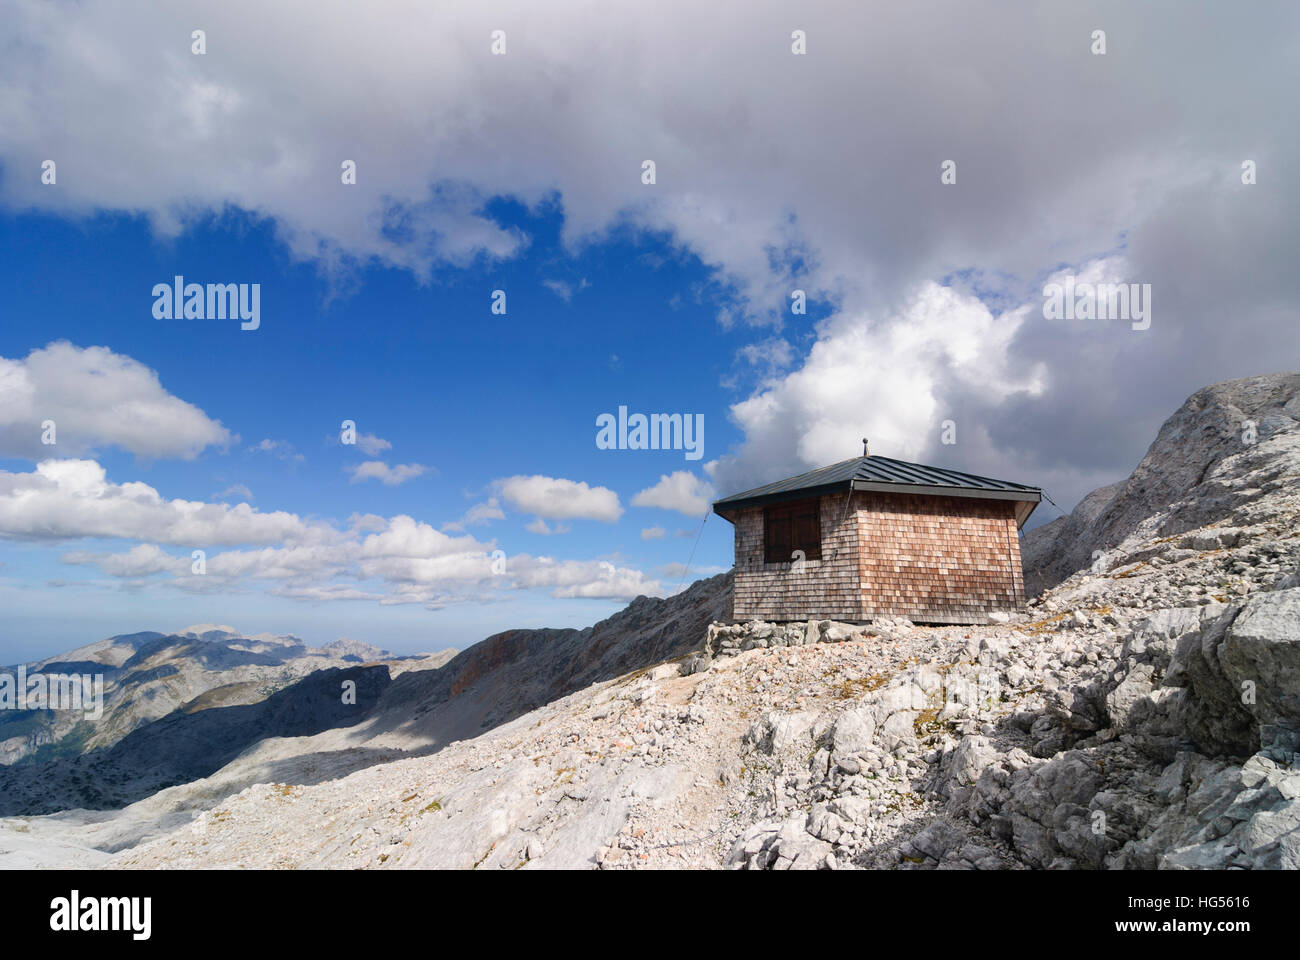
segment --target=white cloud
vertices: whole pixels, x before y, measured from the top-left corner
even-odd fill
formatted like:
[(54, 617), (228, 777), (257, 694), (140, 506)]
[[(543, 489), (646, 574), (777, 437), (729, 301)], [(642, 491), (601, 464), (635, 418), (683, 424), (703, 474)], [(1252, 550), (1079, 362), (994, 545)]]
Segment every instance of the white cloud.
[(481, 552), (485, 547), (471, 536), (452, 537), (423, 522), (416, 520), (408, 515), (398, 515), (388, 520), (383, 529), (368, 536), (362, 541), (361, 556), (365, 558), (395, 557), (422, 558), (458, 555), (469, 552)]
[(246, 504), (232, 505), (163, 498), (155, 488), (141, 482), (110, 483), (103, 467), (90, 460), (45, 460), (30, 473), (0, 472), (0, 538), (32, 540), (56, 540), (88, 537), (132, 539), (194, 548), (252, 543), (278, 543), (287, 541), (320, 541), (335, 536), (329, 528), (306, 523), (296, 515), (280, 511), (262, 512)]
[(218, 499), (233, 497), (241, 498), (244, 500), (249, 500), (253, 499), (253, 494), (250, 488), (244, 484), (236, 482), (214, 496)]
[(663, 595), (663, 586), (658, 581), (647, 579), (640, 571), (616, 565), (607, 561), (557, 561), (550, 558), (535, 558), (524, 556), (511, 561), (513, 574), (524, 587), (551, 587), (553, 596), (564, 598), (597, 598), (630, 599), (640, 595)]
[(356, 445), (367, 455), (373, 457), (385, 451), (393, 448), (391, 442), (372, 434), (363, 433), (358, 435), (356, 439)]
[[(220, 209), (244, 209), (272, 224), (292, 254), (334, 273), (374, 261), (428, 276), (436, 265), (516, 256), (530, 238), (486, 215), (485, 199), (506, 195), (530, 206), (557, 204), (571, 249), (623, 226), (661, 231), (713, 270), (708, 289), (736, 291), (722, 317), (791, 325), (763, 336), (807, 333), (788, 305), (795, 286), (841, 315), (823, 326), (803, 369), (835, 368), (833, 348), (890, 343), (889, 323), (929, 281), (975, 270), (1012, 303), (1035, 291), (1042, 272), (1123, 245), (1166, 312), (1145, 340), (1094, 335), (1065, 341), (1039, 317), (1001, 347), (1015, 367), (1046, 366), (1044, 391), (991, 404), (947, 384), (946, 356), (925, 351), (861, 355), (864, 394), (879, 400), (878, 380), (902, 383), (887, 409), (850, 413), (839, 376), (826, 387), (833, 410), (819, 419), (798, 371), (736, 412), (758, 431), (718, 474), (724, 487), (853, 453), (865, 419), (892, 450), (916, 446), (907, 424), (963, 400), (990, 448), (1032, 447), (1063, 477), (1100, 463), (1125, 474), (1171, 407), (1203, 384), (1293, 362), (1298, 204), (1296, 179), (1278, 176), (1244, 193), (1237, 177), (1244, 150), (1263, 160), (1296, 155), (1295, 124), (1276, 123), (1296, 76), (1296, 11), (1281, 4), (1260, 18), (1215, 9), (1171, 34), (1176, 3), (1119, 4), (1107, 13), (1109, 35), (1131, 38), (1131, 56), (1092, 57), (1087, 49), (1094, 16), (1085, 5), (1051, 4), (1028, 18), (1016, 4), (823, 4), (800, 12), (810, 54), (792, 57), (788, 5), (745, 0), (624, 6), (602, 12), (602, 43), (573, 43), (591, 29), (590, 5), (542, 6), (522, 0), (433, 8), (381, 4), (359, 19), (342, 0), (255, 0), (119, 6), (15, 1), (0, 24), (0, 159), (7, 171), (35, 171), (51, 156), (60, 162), (57, 189), (16, 173), (0, 181), (0, 204), (78, 216), (126, 210), (170, 235)], [(744, 356), (764, 379), (788, 368), (777, 344)], [(689, 57), (680, 38), (684, 21), (695, 35), (729, 38), (708, 57)], [(781, 420), (811, 425), (810, 439), (781, 445), (769, 429)], [(485, 36), (510, 23), (509, 57), (487, 55)], [(1208, 44), (1223, 53), (1223, 70), (1208, 70), (1186, 50)], [(209, 31), (209, 55), (189, 55), (189, 32), (200, 19)], [(640, 161), (653, 154), (660, 179), (652, 190), (639, 184)], [(357, 185), (339, 187), (340, 159), (358, 161)], [(958, 161), (958, 184), (939, 185), (939, 162)], [(31, 430), (16, 435), (30, 457)], [(918, 74), (916, 50), (932, 53)], [(201, 436), (178, 449), (203, 449)]]
[(758, 370), (761, 376), (766, 377), (780, 373), (791, 365), (795, 358), (794, 349), (788, 341), (778, 337), (773, 337), (742, 347), (736, 355)]
[(444, 530), (462, 531), (466, 526), (484, 525), (496, 520), (505, 519), (505, 514), (499, 504), (498, 498), (493, 497), (483, 502), (473, 505), (460, 520), (448, 522), (442, 526)]
[(538, 475), (527, 476), (515, 476), (495, 481), (495, 486), (503, 497), (522, 512), (553, 519), (593, 519), (609, 523), (616, 522), (624, 511), (615, 492), (605, 487), (593, 487), (584, 482)]
[(723, 496), (861, 455), (863, 437), (869, 437), (871, 453), (911, 461), (938, 440), (944, 419), (962, 419), (961, 412), (943, 405), (943, 396), (957, 384), (968, 384), (995, 401), (1019, 393), (1035, 394), (1043, 388), (1043, 371), (1038, 367), (1022, 368), (1009, 363), (1008, 346), (1037, 305), (1030, 304), (996, 315), (976, 297), (936, 284), (928, 284), (897, 317), (840, 314), (826, 323), (803, 366), (731, 407), (731, 414), (746, 436), (739, 450), (706, 466)]
[(381, 532), (387, 528), (388, 520), (380, 515), (368, 513), (364, 514), (354, 513), (348, 518), (347, 525), (349, 529), (355, 533), (368, 533)]
[(481, 542), (470, 536), (453, 537), (407, 515), (398, 515), (390, 520), (384, 530), (365, 537), (359, 549), (359, 571), (363, 578), (376, 578), (397, 583), (424, 584), (480, 582), (493, 577), (492, 544)]
[(483, 524), (495, 520), (504, 519), (505, 515), (495, 498), (490, 498), (488, 501), (474, 505), (465, 515), (464, 522), (468, 524)]
[[(239, 439), (197, 407), (166, 392), (154, 371), (135, 360), (104, 347), (78, 347), (62, 340), (30, 352), (23, 360), (0, 359), (0, 455), (36, 459), (54, 456), (77, 456), (114, 446), (142, 457), (193, 459), (209, 447), (225, 448)], [(54, 421), (56, 444), (42, 444), (43, 422)]]
[(166, 572), (180, 575), (190, 569), (191, 557), (168, 554), (153, 544), (140, 544), (121, 554), (108, 554), (79, 551), (64, 554), (61, 559), (65, 563), (80, 565), (97, 565), (108, 576), (134, 578)]
[[(227, 540), (250, 540), (259, 532), (256, 521), (274, 519), (298, 534), (296, 543), (207, 552), (205, 574), (192, 573), (190, 553), (170, 554), (153, 542), (140, 543), (123, 552), (69, 551), (62, 556), (65, 563), (94, 566), (132, 590), (152, 582), (191, 592), (214, 593), (235, 589), (242, 584), (264, 583), (274, 595), (314, 601), (347, 600), (440, 607), (451, 603), (486, 599), (493, 591), (542, 589), (559, 598), (632, 598), (641, 594), (662, 595), (662, 585), (636, 570), (606, 561), (563, 560), (522, 554), (507, 558), (490, 543), (467, 536), (452, 536), (405, 514), (386, 519), (369, 516), (353, 517), (348, 533), (323, 524), (308, 525), (292, 515), (260, 515), (250, 509), (163, 500), (142, 484), (108, 485), (98, 464), (80, 462), (74, 469), (43, 464), (44, 473), (61, 477), (62, 486), (41, 487), (41, 471), (30, 475), (0, 474), (0, 537), (31, 537), (38, 528), (40, 537), (134, 539), (161, 532), (150, 539), (181, 545), (187, 552), (194, 543), (219, 544), (216, 536), (177, 539), (179, 522), (169, 513), (210, 514), (202, 526), (191, 515), (187, 529), (197, 533), (221, 530)], [(16, 526), (9, 496), (25, 501), (32, 520)], [(143, 513), (120, 508), (124, 490), (151, 508)], [(107, 523), (82, 500), (113, 508), (115, 522)], [(223, 528), (220, 517), (234, 514), (244, 526), (241, 534)], [(66, 518), (59, 529), (48, 523), (54, 514)], [(171, 575), (169, 580), (148, 581), (158, 574)]]
[(351, 483), (363, 482), (369, 479), (377, 479), (384, 485), (395, 486), (425, 474), (430, 468), (421, 464), (406, 464), (391, 466), (381, 461), (368, 461), (351, 468)]
[(549, 526), (541, 517), (537, 517), (525, 525), (525, 529), (529, 532), (536, 534), (545, 536), (549, 535), (564, 534), (570, 532), (571, 528), (568, 525), (558, 524), (554, 527)]
[(709, 482), (688, 471), (676, 471), (669, 475), (663, 475), (655, 485), (639, 492), (631, 500), (632, 505), (642, 507), (655, 507), (679, 512), (691, 516), (702, 516), (708, 512), (716, 492)]
[(219, 552), (207, 557), (205, 577), (230, 579), (303, 580), (323, 580), (344, 574), (354, 560), (356, 551), (353, 543), (344, 542), (332, 544), (313, 544), (283, 547), (270, 547), (253, 550), (235, 550)]
[(666, 538), (667, 532), (663, 527), (657, 526), (641, 529), (641, 540), (654, 540)]
[(299, 462), (305, 461), (305, 456), (295, 451), (294, 446), (287, 441), (264, 438), (256, 444), (250, 445), (249, 450), (255, 452), (268, 454), (282, 461)]
[(552, 279), (544, 279), (541, 284), (553, 292), (558, 297), (566, 303), (570, 302), (575, 294), (589, 287), (588, 279), (582, 278), (576, 287), (564, 281)]
[(391, 596), (380, 591), (366, 590), (348, 584), (329, 584), (296, 583), (277, 586), (268, 591), (271, 595), (306, 601), (369, 601), (391, 606)]
[(571, 301), (573, 294), (573, 289), (566, 283), (561, 280), (543, 280), (543, 285), (554, 293), (562, 300), (567, 303)]
[[(1013, 8), (952, 2), (881, 11), (841, 2), (804, 12), (800, 25), (812, 39), (808, 57), (792, 57), (786, 6), (744, 1), (603, 10), (610, 28), (601, 44), (573, 44), (592, 26), (587, 5), (543, 9), (524, 1), (433, 10), (381, 4), (358, 20), (344, 2), (285, 0), (271, 9), (249, 0), (112, 9), (93, 4), (56, 7), (20, 0), (5, 23), (7, 55), (0, 71), (5, 167), (33, 171), (50, 155), (61, 162), (58, 190), (29, 177), (5, 177), (5, 201), (81, 215), (102, 209), (142, 212), (162, 232), (175, 232), (208, 210), (234, 206), (271, 219), (293, 254), (333, 266), (377, 260), (426, 275), (434, 264), (515, 255), (529, 239), (485, 215), (484, 198), (511, 194), (531, 206), (558, 197), (565, 210), (565, 239), (576, 242), (625, 221), (667, 231), (740, 288), (736, 310), (775, 311), (801, 270), (809, 291), (914, 282), (990, 256), (1005, 270), (1031, 275), (1045, 249), (1066, 260), (1118, 234), (1169, 180), (1140, 180), (1167, 158), (1204, 157), (1219, 141), (1235, 146), (1241, 137), (1217, 123), (1191, 137), (1171, 137), (1181, 117), (1237, 111), (1244, 129), (1269, 130), (1277, 104), (1266, 97), (1239, 100), (1207, 73), (1189, 67), (1183, 45), (1146, 45), (1143, 57), (1105, 58), (1106, 77), (1075, 112), (1059, 109), (1099, 67), (1077, 38), (1093, 28), (1086, 10), (1056, 9), (1028, 20)], [(1262, 18), (1229, 18), (1198, 25), (1255, 56), (1241, 63), (1244, 87), (1258, 81), (1255, 62), (1284, 62), (1286, 32)], [(1118, 35), (1141, 36), (1168, 11), (1117, 11), (1109, 27)], [(678, 25), (686, 19), (697, 35), (731, 38), (708, 58), (684, 57)], [(940, 50), (921, 81), (900, 91), (895, 79), (913, 68), (916, 49)], [(484, 37), (504, 23), (511, 24), (513, 48), (505, 59), (485, 55)], [(962, 160), (961, 186), (938, 192), (938, 162), (952, 155)], [(189, 34), (197, 19), (208, 25), (209, 55), (189, 55)], [(640, 161), (653, 151), (660, 176), (653, 192), (639, 184)], [(358, 162), (357, 184), (339, 188), (340, 158)], [(849, 115), (872, 118), (868, 125), (834, 122)], [(991, 114), (989, 102), (1015, 107)]]

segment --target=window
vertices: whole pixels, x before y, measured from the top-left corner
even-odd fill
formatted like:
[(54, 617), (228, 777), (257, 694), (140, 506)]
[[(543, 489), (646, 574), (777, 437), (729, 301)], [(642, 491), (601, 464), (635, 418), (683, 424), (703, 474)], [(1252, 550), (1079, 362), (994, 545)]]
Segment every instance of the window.
[(821, 541), (818, 499), (766, 508), (764, 512), (765, 563), (790, 563), (796, 550), (803, 551), (805, 560), (821, 560)]

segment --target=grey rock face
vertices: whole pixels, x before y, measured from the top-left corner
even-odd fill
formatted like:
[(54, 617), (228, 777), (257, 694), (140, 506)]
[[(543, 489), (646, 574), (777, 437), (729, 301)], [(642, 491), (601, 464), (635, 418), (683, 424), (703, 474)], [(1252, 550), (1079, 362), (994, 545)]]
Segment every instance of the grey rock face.
[[(1116, 548), (1146, 523), (1151, 536), (1169, 536), (1224, 519), (1289, 473), (1293, 478), (1300, 464), (1300, 373), (1286, 373), (1227, 381), (1196, 392), (1164, 423), (1150, 449), (1129, 479), (1093, 492), (1067, 516), (1026, 533), (1022, 545), (1027, 591), (1032, 595), (1091, 565), (1094, 551)], [(1233, 484), (1229, 478), (1257, 473), (1259, 481), (1243, 487)], [(1256, 438), (1252, 444), (1245, 441), (1247, 423), (1255, 424)], [(1201, 539), (1189, 544), (1188, 549), (1201, 549)]]
[(1300, 587), (1253, 596), (1231, 624), (1219, 652), (1219, 661), (1225, 675), (1237, 693), (1246, 700), (1245, 706), (1261, 727), (1295, 729), (1300, 721)]
[(875, 720), (871, 709), (854, 709), (841, 714), (834, 724), (831, 734), (832, 755), (848, 757), (862, 752), (872, 746), (875, 736)]
[(1300, 860), (1300, 772), (1279, 764), (1266, 754), (1255, 755), (1240, 767), (1194, 754), (1184, 754), (1161, 775), (1164, 797), (1173, 803), (1158, 813), (1147, 836), (1129, 843), (1118, 856), (1116, 865), (1144, 868), (1181, 869), (1221, 869), (1225, 867), (1264, 869), (1297, 869)]
[(1189, 741), (1211, 755), (1247, 756), (1258, 746), (1258, 725), (1242, 702), (1242, 692), (1223, 668), (1221, 650), (1233, 621), (1239, 614), (1239, 608), (1234, 607), (1180, 637), (1165, 679), (1166, 686), (1186, 688), (1189, 696), (1169, 701), (1176, 716), (1175, 726), (1181, 729)]

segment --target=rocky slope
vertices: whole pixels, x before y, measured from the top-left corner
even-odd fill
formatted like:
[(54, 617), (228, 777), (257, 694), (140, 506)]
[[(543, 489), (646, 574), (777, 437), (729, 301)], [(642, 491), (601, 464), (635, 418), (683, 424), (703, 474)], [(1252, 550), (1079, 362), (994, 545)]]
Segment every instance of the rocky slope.
[[(570, 692), (690, 652), (710, 621), (723, 614), (731, 578), (724, 574), (695, 584), (671, 601), (641, 597), (607, 620), (582, 630), (514, 630), (495, 635), (463, 652), (332, 668), (340, 654), (351, 662), (369, 651), (350, 642), (321, 648), (335, 658), (303, 659), (300, 643), (288, 663), (298, 670), (310, 662), (314, 669), (280, 689), (242, 700), (231, 694), (252, 689), (250, 684), (219, 684), (157, 720), (139, 723), (130, 733), (99, 749), (0, 768), (0, 815), (16, 818), (0, 823), (0, 865), (95, 862), (98, 851), (128, 846), (269, 774), (307, 784), (402, 757), (429, 753), (456, 739), (473, 736)], [(190, 673), (196, 660), (191, 645), (200, 642), (208, 665), (230, 667), (253, 645), (260, 656), (268, 638), (250, 640), (222, 630), (205, 630), (179, 639), (155, 634), (117, 638), (77, 651), (81, 663), (95, 655), (107, 664), (123, 664), (119, 684), (131, 687), (136, 667), (158, 673), (152, 658), (165, 649)], [(339, 684), (348, 678), (357, 684), (354, 703), (339, 704)], [(78, 840), (64, 843), (65, 832)]]
[(1297, 443), (1296, 424), (1300, 417), (1300, 372), (1231, 380), (1208, 387), (1192, 395), (1162, 426), (1148, 452), (1128, 480), (1099, 489), (1081, 501), (1071, 514), (1026, 533), (1022, 545), (1027, 589), (1031, 597), (1092, 563), (1098, 550), (1121, 557), (1145, 540), (1174, 536), (1211, 524), (1221, 524), (1234, 517), (1255, 523), (1265, 519), (1258, 512), (1271, 509), (1270, 492), (1293, 482)]
[[(778, 868), (1300, 867), (1300, 779), (1294, 734), (1300, 588), (1269, 591), (1267, 582), (1248, 580), (1253, 589), (1244, 602), (1145, 610), (1142, 587), (1125, 596), (1134, 606), (1075, 604), (1094, 584), (1081, 582), (1045, 601), (1069, 606), (1068, 616), (1040, 611), (1018, 622), (979, 628), (919, 628), (901, 621), (864, 628), (841, 624), (751, 625), (714, 631), (714, 657), (656, 668), (593, 686), (435, 754), (380, 764), (316, 785), (264, 781), (224, 798), (179, 829), (116, 855), (110, 866), (561, 868), (718, 867)], [(1243, 677), (1258, 685), (1255, 704), (1238, 706), (1234, 699)]]
[[(434, 671), (408, 671), (385, 687), (369, 717), (350, 727), (260, 741), (202, 780), (165, 789), (120, 811), (0, 820), (0, 863), (109, 865), (116, 867), (253, 866), (527, 868), (570, 867), (893, 868), (897, 869), (1300, 867), (1300, 425), (1295, 416), (1298, 376), (1227, 383), (1197, 394), (1167, 425), (1133, 478), (1076, 512), (1080, 530), (1098, 538), (1077, 569), (1006, 622), (977, 627), (920, 627), (899, 619), (871, 624), (705, 624), (726, 604), (727, 578), (701, 582), (680, 598), (646, 601), (590, 630), (501, 634)], [(1262, 397), (1259, 436), (1234, 448), (1217, 432), (1244, 396)], [(1200, 466), (1162, 465), (1163, 455)]]
[(397, 678), (381, 699), (373, 715), (358, 731), (369, 743), (425, 752), (474, 736), (575, 691), (661, 662), (683, 658), (696, 648), (709, 623), (723, 615), (730, 594), (731, 574), (723, 574), (693, 584), (681, 594), (669, 599), (640, 597), (611, 617), (585, 629), (538, 629), (512, 630), (496, 634), (458, 654), (439, 670), (412, 670)]

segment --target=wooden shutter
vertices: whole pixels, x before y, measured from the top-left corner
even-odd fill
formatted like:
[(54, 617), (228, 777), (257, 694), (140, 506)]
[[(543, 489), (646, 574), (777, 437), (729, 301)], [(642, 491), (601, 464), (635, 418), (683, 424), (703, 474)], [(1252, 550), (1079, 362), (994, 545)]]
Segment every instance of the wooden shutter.
[(821, 541), (818, 499), (766, 508), (764, 512), (765, 540), (765, 563), (791, 563), (795, 550), (803, 550), (806, 560), (821, 560)]
[(793, 547), (792, 530), (789, 511), (783, 507), (774, 507), (765, 509), (765, 562), (770, 563), (790, 562)]
[(803, 550), (807, 560), (821, 560), (821, 540), (818, 505), (819, 501), (814, 500), (806, 504), (793, 518), (793, 549)]

